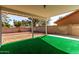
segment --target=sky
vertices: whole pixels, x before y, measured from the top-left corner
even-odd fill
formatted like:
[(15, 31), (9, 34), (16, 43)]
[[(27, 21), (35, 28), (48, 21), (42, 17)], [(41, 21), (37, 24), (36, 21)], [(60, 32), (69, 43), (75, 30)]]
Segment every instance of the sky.
[[(59, 20), (60, 17), (63, 17), (72, 13), (74, 11), (70, 12), (58, 15), (50, 17), (48, 24), (49, 26), (54, 25), (56, 24), (54, 22), (58, 20)], [(13, 20), (21, 21), (24, 20), (30, 20), (26, 17), (24, 17), (13, 15), (8, 14), (9, 19), (10, 19), (12, 20), (8, 23), (12, 25), (13, 25)]]
[(10, 19), (12, 20), (8, 23), (12, 25), (13, 25), (13, 20), (21, 21), (24, 20), (30, 20), (26, 17), (23, 17), (14, 15), (8, 14), (9, 19)]
[(48, 25), (50, 26), (51, 25), (57, 25), (53, 22), (57, 22), (55, 21), (59, 20), (60, 17), (64, 17), (72, 13), (73, 11), (70, 12), (58, 15), (51, 17), (50, 17)]

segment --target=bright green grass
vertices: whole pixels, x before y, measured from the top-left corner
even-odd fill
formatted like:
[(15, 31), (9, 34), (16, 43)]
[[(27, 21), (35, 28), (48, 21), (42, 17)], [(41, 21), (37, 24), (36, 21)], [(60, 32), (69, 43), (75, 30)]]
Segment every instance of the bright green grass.
[(19, 41), (5, 44), (1, 46), (3, 47), (0, 48), (0, 53), (4, 53), (15, 54), (60, 54), (73, 53), (79, 53), (79, 41), (72, 40), (70, 39), (66, 39), (57, 37), (49, 36), (42, 36), (38, 37), (31, 39)]
[(62, 51), (66, 51), (64, 52), (75, 54), (76, 53), (77, 54), (78, 53), (79, 55), (79, 41), (69, 39), (56, 37), (52, 36), (46, 36), (42, 38), (44, 39), (43, 40), (52, 46), (53, 46)]

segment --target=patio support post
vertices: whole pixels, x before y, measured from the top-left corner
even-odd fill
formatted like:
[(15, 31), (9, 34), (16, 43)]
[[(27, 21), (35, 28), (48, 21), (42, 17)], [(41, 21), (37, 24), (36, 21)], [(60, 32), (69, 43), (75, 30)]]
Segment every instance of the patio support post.
[[(2, 44), (2, 40), (3, 42), (2, 37), (2, 20), (0, 18), (0, 44)], [(1, 16), (0, 15), (0, 17), (1, 17)], [(0, 45), (0, 46), (1, 46), (2, 45)]]
[(47, 35), (47, 20), (45, 20), (45, 35)]
[[(1, 15), (0, 17), (0, 46), (1, 48), (2, 40), (2, 24)], [(0, 15), (1, 13), (1, 7), (0, 9)]]
[(32, 17), (31, 25), (32, 37), (33, 39), (34, 37), (34, 28), (33, 23), (33, 19)]

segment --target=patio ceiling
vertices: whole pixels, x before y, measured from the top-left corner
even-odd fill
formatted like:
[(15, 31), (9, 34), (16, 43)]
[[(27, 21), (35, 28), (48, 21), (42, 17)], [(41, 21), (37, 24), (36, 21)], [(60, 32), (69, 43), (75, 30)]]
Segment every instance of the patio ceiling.
[(14, 10), (22, 12), (22, 13), (20, 14), (25, 13), (34, 17), (34, 16), (42, 18), (47, 18), (61, 14), (66, 13), (72, 11), (73, 11), (79, 8), (79, 6), (77, 5), (44, 5), (46, 6), (42, 5), (4, 5), (1, 7), (4, 7), (8, 9), (6, 10), (11, 9), (9, 10)]

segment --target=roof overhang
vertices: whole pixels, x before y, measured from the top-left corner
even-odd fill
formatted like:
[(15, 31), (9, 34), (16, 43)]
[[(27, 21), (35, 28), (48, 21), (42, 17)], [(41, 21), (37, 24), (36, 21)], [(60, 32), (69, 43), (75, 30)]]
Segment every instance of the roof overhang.
[(46, 5), (45, 9), (44, 6), (45, 5), (2, 5), (2, 10), (7, 11), (9, 11), (6, 13), (10, 13), (14, 14), (26, 16), (34, 18), (46, 18), (44, 19), (54, 16), (65, 13), (72, 11), (73, 11), (79, 8), (79, 6), (77, 5)]
[(28, 13), (21, 11), (8, 8), (4, 7), (1, 7), (1, 14), (5, 14), (3, 13), (8, 14), (10, 14), (20, 16), (31, 18), (43, 19), (47, 19), (44, 17), (40, 16), (29, 13)]

